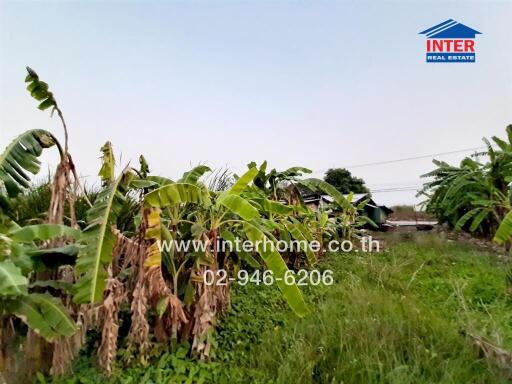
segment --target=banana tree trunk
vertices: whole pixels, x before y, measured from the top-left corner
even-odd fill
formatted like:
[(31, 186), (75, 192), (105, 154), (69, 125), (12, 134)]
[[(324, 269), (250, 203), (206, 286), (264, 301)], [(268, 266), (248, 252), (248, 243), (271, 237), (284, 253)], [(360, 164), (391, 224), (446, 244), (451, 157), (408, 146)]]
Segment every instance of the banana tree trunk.
[(29, 330), (25, 346), (25, 369), (26, 378), (33, 378), (37, 372), (48, 373), (51, 367), (53, 354), (53, 344), (49, 343), (33, 331)]

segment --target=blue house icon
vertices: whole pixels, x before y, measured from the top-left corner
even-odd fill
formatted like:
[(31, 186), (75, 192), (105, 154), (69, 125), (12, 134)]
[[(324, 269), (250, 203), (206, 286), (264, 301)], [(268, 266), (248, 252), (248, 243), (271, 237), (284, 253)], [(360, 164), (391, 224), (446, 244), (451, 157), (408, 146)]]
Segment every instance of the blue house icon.
[(427, 38), (432, 39), (473, 39), (476, 35), (481, 33), (456, 21), (450, 19), (437, 25), (423, 31), (418, 34), (424, 34)]

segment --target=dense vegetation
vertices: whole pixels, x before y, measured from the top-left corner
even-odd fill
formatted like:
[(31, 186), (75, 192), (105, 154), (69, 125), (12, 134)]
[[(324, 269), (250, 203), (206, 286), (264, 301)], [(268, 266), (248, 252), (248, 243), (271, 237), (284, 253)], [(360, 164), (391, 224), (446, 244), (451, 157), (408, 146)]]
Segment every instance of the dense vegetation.
[[(436, 237), (386, 238), (388, 251), (374, 255), (368, 253), (330, 254), (326, 260), (324, 246), (329, 240), (360, 239), (360, 226), (371, 222), (358, 214), (365, 204), (352, 205), (352, 193), (345, 197), (347, 182), (357, 193), (365, 190), (363, 181), (332, 169), (326, 180), (305, 178), (311, 171), (299, 166), (280, 171), (250, 162), (242, 175), (231, 175), (226, 171), (213, 172), (205, 165), (196, 166), (177, 180), (154, 175), (142, 154), (137, 167), (118, 166), (110, 141), (101, 146), (100, 189), (92, 191), (82, 187), (68, 146), (69, 134), (64, 116), (49, 88), (34, 71), (28, 68), (27, 89), (43, 111), (49, 109), (61, 120), (64, 132), (62, 145), (55, 134), (41, 129), (21, 133), (0, 155), (0, 381), (30, 382), (33, 378), (60, 383), (221, 383), (444, 382), (506, 382), (511, 376), (508, 365), (511, 361), (510, 302), (505, 286), (505, 261)], [(428, 197), (427, 209), (445, 223), (507, 243), (512, 235), (511, 191), (512, 173), (512, 126), (507, 127), (508, 142), (495, 137), (484, 154), (485, 161), (466, 157), (458, 168), (436, 160), (437, 169), (425, 176), (434, 177), (421, 192)], [(286, 278), (292, 270), (312, 267), (335, 271), (335, 286), (308, 286), (302, 289)], [(222, 279), (237, 276), (240, 270), (260, 271), (264, 269), (272, 272), (276, 286), (219, 283)], [(55, 148), (61, 159), (51, 179), (34, 186), (31, 178), (40, 171), (40, 154)], [(331, 196), (333, 203), (325, 210), (314, 210), (305, 205), (300, 192), (306, 190)], [(315, 250), (308, 247), (283, 251), (263, 245), (281, 241), (317, 242), (321, 246)], [(254, 251), (224, 246), (238, 240), (252, 242)], [(207, 284), (204, 276), (213, 276), (215, 284)], [(176, 243), (193, 245), (187, 248), (177, 248)]]
[[(28, 68), (27, 89), (38, 102), (41, 110), (51, 109), (61, 120), (64, 130), (64, 145), (60, 143), (54, 134), (43, 130), (25, 131), (13, 141), (0, 156), (0, 367), (4, 372), (17, 364), (10, 351), (21, 349), (27, 376), (39, 370), (57, 376), (67, 374), (75, 356), (85, 344), (87, 334), (96, 329), (100, 340), (97, 351), (99, 365), (107, 374), (111, 373), (122, 346), (124, 363), (131, 364), (135, 361), (146, 364), (154, 352), (164, 348), (208, 359), (213, 353), (212, 333), (218, 317), (228, 308), (231, 294), (229, 284), (205, 284), (205, 275), (210, 272), (218, 279), (221, 268), (233, 277), (242, 268), (258, 269), (264, 266), (271, 272), (284, 299), (296, 316), (303, 317), (310, 311), (298, 287), (285, 278), (289, 269), (313, 266), (322, 251), (305, 247), (298, 250), (279, 252), (275, 248), (262, 246), (265, 242), (290, 241), (317, 241), (321, 245), (330, 239), (354, 237), (358, 226), (366, 221), (358, 215), (358, 209), (334, 187), (322, 180), (300, 178), (311, 171), (298, 166), (284, 171), (267, 170), (267, 164), (250, 163), (246, 172), (230, 181), (221, 175), (210, 189), (201, 179), (212, 170), (203, 165), (193, 168), (176, 181), (151, 174), (146, 160), (141, 155), (138, 168), (126, 166), (118, 173), (112, 145), (108, 142), (101, 148), (102, 162), (99, 174), (103, 187), (92, 194), (86, 192), (81, 184), (68, 148), (68, 130), (63, 114), (47, 84)], [(50, 147), (59, 150), (60, 162), (49, 185), (31, 189), (31, 174), (37, 174), (40, 168), (39, 155)], [(331, 218), (326, 212), (316, 212), (305, 206), (299, 192), (299, 185), (315, 192), (332, 195)], [(256, 247), (254, 252), (220, 248), (219, 244), (237, 239), (250, 240)], [(201, 242), (207, 246), (197, 249), (161, 248), (162, 242)]]
[[(504, 273), (500, 259), (460, 244), (454, 244), (434, 235), (388, 237), (389, 249), (384, 254), (368, 255), (335, 255), (323, 266), (337, 271), (336, 286), (322, 292), (315, 317), (295, 322), (295, 327), (288, 327), (264, 342), (258, 351), (267, 351), (262, 358), (252, 360), (267, 372), (267, 378), (277, 378), (276, 382), (330, 383), (334, 382), (357, 383), (459, 383), (506, 382), (507, 359), (511, 355), (499, 356), (497, 345), (510, 346), (512, 334), (508, 325), (510, 317), (510, 302), (504, 290)], [(477, 346), (482, 334), (488, 343), (484, 352)], [(285, 352), (279, 348), (281, 344), (289, 347)]]
[(305, 298), (314, 315), (299, 319), (289, 310), (275, 286), (236, 286), (232, 304), (213, 336), (217, 347), (213, 362), (201, 362), (186, 356), (186, 349), (180, 349), (174, 354), (165, 352), (153, 358), (149, 367), (136, 366), (126, 370), (117, 370), (110, 380), (101, 375), (87, 356), (83, 355), (75, 366), (76, 373), (73, 378), (62, 380), (58, 384), (129, 383), (196, 383), (339, 383), (509, 383), (511, 373), (509, 367), (510, 353), (500, 347), (512, 349), (511, 302), (504, 289), (503, 260), (494, 255), (432, 235), (393, 234), (385, 237), (386, 252), (377, 254), (333, 254), (319, 263), (319, 268), (334, 270), (335, 284), (329, 287), (322, 286), (308, 287), (305, 291)]
[[(512, 190), (510, 186), (512, 181), (512, 124), (506, 128), (507, 136), (505, 140), (498, 137), (492, 137), (492, 142), (484, 138), (487, 150), (463, 159), (459, 166), (453, 166), (443, 161), (433, 160), (437, 168), (424, 176), (433, 179), (426, 183), (420, 194), (427, 196), (426, 210), (436, 216), (440, 222), (447, 223), (458, 230), (462, 229), (488, 237), (495, 236), (495, 240), (501, 243), (507, 241), (512, 233), (512, 222), (511, 217), (506, 215), (511, 211), (512, 203)], [(502, 222), (502, 227), (497, 231)]]

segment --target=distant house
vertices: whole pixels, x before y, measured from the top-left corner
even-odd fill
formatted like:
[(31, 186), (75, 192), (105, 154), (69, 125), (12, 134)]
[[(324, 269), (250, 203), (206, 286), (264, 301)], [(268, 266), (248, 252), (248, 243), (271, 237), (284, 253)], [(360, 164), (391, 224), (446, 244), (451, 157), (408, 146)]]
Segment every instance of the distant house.
[(363, 209), (365, 215), (369, 217), (374, 223), (380, 227), (386, 223), (387, 219), (392, 212), (393, 214), (393, 210), (388, 207), (384, 205), (378, 205), (369, 194), (354, 194), (352, 204), (356, 205), (364, 200), (368, 200)]
[(311, 209), (315, 211), (319, 210), (323, 210), (327, 208), (329, 204), (333, 201), (331, 197), (327, 195), (312, 194), (307, 196), (303, 196), (303, 200), (306, 206)]
[[(384, 205), (378, 205), (373, 199), (370, 194), (363, 193), (361, 194), (354, 194), (352, 198), (352, 204), (357, 205), (366, 200), (368, 200), (363, 209), (363, 213), (377, 225), (380, 227), (385, 224), (388, 217), (394, 211)], [(314, 210), (325, 210), (333, 201), (332, 197), (328, 195), (310, 194), (303, 197), (304, 204)], [(348, 195), (344, 196), (348, 198)]]

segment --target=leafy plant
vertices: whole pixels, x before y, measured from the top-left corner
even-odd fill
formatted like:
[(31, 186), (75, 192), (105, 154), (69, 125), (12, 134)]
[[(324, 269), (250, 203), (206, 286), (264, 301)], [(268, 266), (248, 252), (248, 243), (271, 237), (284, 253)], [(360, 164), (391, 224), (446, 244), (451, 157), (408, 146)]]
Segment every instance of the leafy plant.
[[(141, 154), (138, 169), (127, 166), (116, 176), (116, 158), (110, 141), (101, 146), (100, 188), (91, 203), (80, 184), (68, 147), (68, 130), (61, 111), (52, 92), (33, 70), (27, 68), (27, 90), (39, 103), (39, 108), (57, 113), (63, 124), (65, 139), (64, 150), (52, 134), (39, 130), (29, 131), (18, 137), (0, 157), (0, 206), (7, 206), (22, 192), (30, 194), (28, 172), (36, 174), (40, 167), (38, 157), (43, 149), (56, 145), (62, 158), (49, 187), (48, 211), (38, 219), (44, 223), (35, 225), (28, 220), (18, 223), (13, 215), (0, 214), (0, 301), (3, 321), (17, 315), (32, 330), (51, 343), (49, 352), (53, 355), (52, 374), (64, 374), (82, 345), (84, 336), (90, 328), (100, 329), (101, 336), (98, 351), (100, 365), (110, 374), (117, 359), (120, 323), (129, 324), (122, 342), (124, 362), (135, 357), (145, 364), (154, 350), (170, 344), (171, 351), (182, 351), (181, 343), (190, 343), (190, 353), (206, 358), (214, 354), (213, 330), (220, 316), (230, 309), (230, 285), (206, 285), (204, 275), (222, 269), (232, 276), (244, 267), (256, 269), (265, 267), (272, 272), (283, 299), (299, 318), (311, 313), (299, 287), (285, 283), (285, 275), (290, 268), (314, 266), (322, 254), (307, 248), (282, 252), (265, 244), (275, 244), (280, 240), (306, 242), (317, 240), (321, 244), (333, 237), (355, 235), (359, 220), (358, 209), (329, 183), (316, 179), (301, 180), (311, 170), (301, 167), (293, 167), (283, 171), (267, 170), (267, 164), (250, 163), (246, 172), (239, 176), (224, 172), (216, 175), (209, 189), (203, 180), (212, 169), (202, 164), (186, 172), (176, 181), (152, 174), (145, 158)], [(301, 190), (303, 186), (332, 195), (333, 203), (328, 211), (313, 211), (302, 202)], [(250, 240), (256, 247), (253, 252), (222, 249), (219, 244), (237, 239)], [(199, 241), (205, 244), (204, 248), (182, 249), (161, 247), (163, 241), (187, 242)], [(86, 216), (77, 213), (77, 201), (89, 205)]]
[[(496, 232), (498, 225), (511, 208), (511, 195), (509, 184), (512, 180), (512, 128), (510, 124), (506, 129), (509, 142), (493, 136), (492, 140), (497, 149), (486, 139), (487, 150), (474, 156), (487, 158), (487, 162), (481, 162), (469, 157), (464, 158), (459, 166), (452, 166), (444, 162), (435, 160), (436, 169), (422, 176), (434, 179), (425, 184), (419, 195), (427, 196), (426, 207), (427, 211), (435, 214), (440, 221), (448, 223), (458, 230), (464, 229), (487, 236), (491, 236)], [(501, 238), (502, 230), (497, 238)]]
[(74, 300), (78, 303), (95, 303), (102, 300), (107, 277), (107, 267), (111, 263), (113, 251), (117, 239), (113, 232), (113, 228), (117, 219), (117, 215), (125, 199), (122, 191), (123, 187), (127, 185), (132, 174), (127, 170), (97, 195), (95, 202), (87, 214), (88, 226), (84, 229), (81, 240), (85, 245), (79, 253), (75, 268), (78, 275), (78, 280), (75, 286)]
[(20, 135), (10, 143), (0, 156), (0, 193), (5, 201), (6, 197), (12, 198), (17, 196), (21, 192), (29, 187), (31, 178), (27, 173), (28, 172), (34, 175), (38, 173), (40, 169), (40, 162), (38, 158), (42, 153), (43, 149), (49, 148), (56, 145), (62, 157), (62, 149), (56, 139), (50, 132), (43, 130), (30, 130)]

